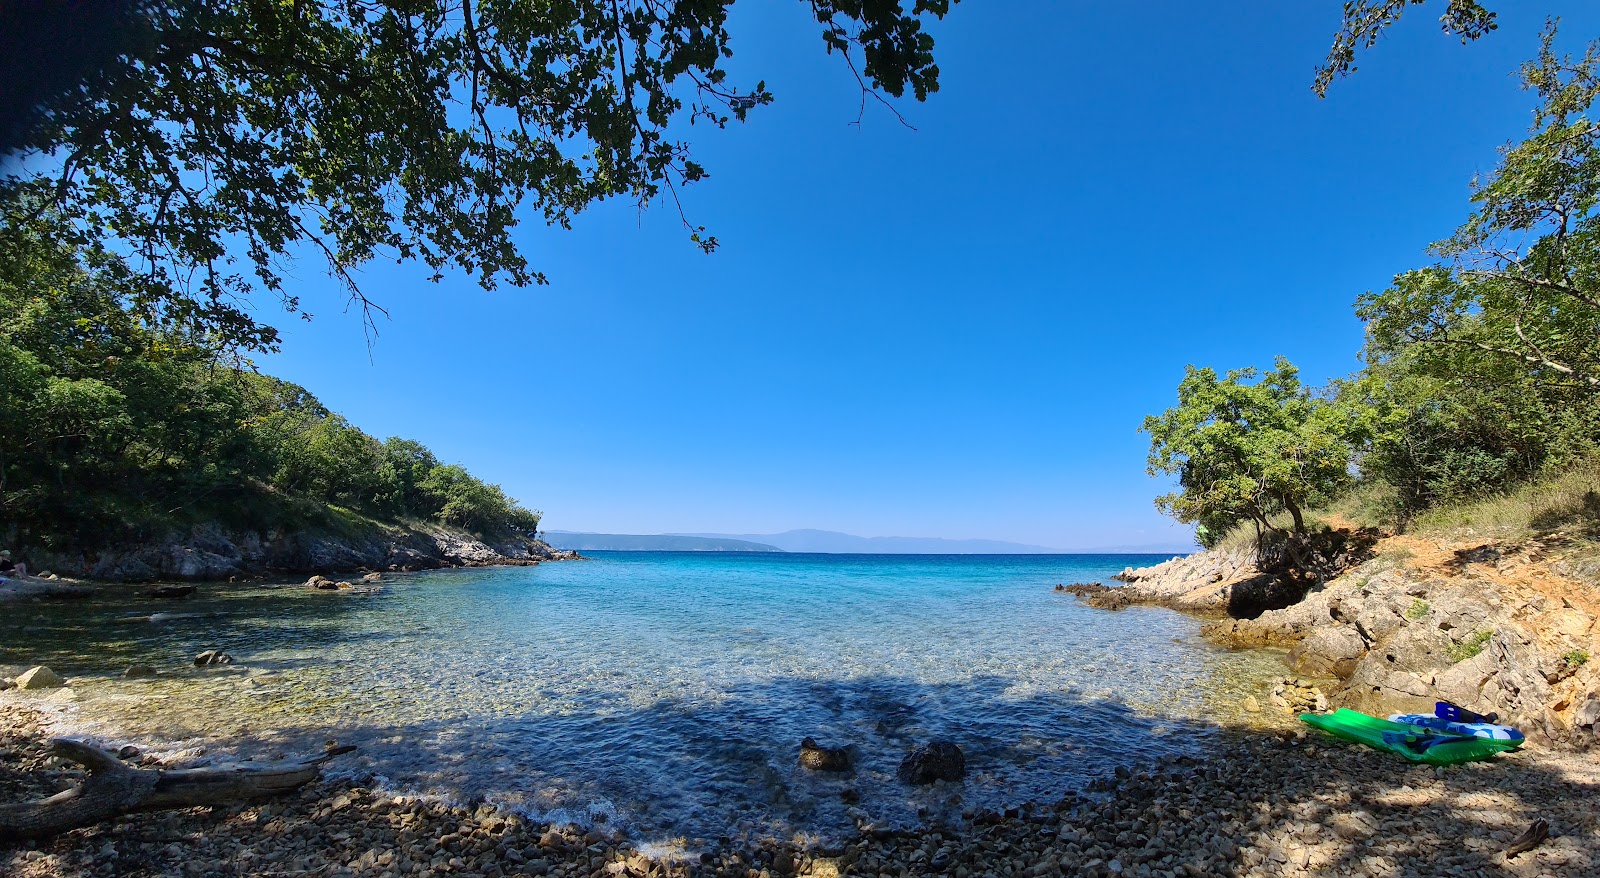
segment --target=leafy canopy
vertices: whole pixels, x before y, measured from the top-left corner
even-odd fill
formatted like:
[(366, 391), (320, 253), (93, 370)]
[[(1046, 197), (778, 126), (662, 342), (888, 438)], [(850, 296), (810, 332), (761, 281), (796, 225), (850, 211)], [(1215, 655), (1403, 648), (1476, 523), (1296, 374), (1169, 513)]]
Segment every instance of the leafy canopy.
[(1588, 116), (1600, 89), (1600, 43), (1592, 44), (1581, 58), (1558, 55), (1553, 48), (1555, 28), (1546, 30), (1539, 57), (1522, 68), (1522, 83), (1541, 98), (1528, 139), (1503, 149), (1500, 164), (1473, 194), (1477, 209), (1452, 237), (1434, 245), (1438, 264), (1398, 275), (1390, 289), (1360, 298), (1356, 311), (1368, 324), (1368, 359), (1379, 363), (1413, 349), (1420, 367), (1434, 371), (1469, 370), (1477, 374), (1500, 373), (1509, 365), (1524, 371), (1538, 386), (1572, 389), (1591, 400), (1600, 395), (1600, 187), (1600, 129)]
[[(1356, 72), (1355, 59), (1358, 51), (1373, 47), (1385, 31), (1399, 20), (1409, 6), (1429, 4), (1429, 0), (1345, 0), (1342, 24), (1323, 66), (1318, 67), (1312, 90), (1324, 98), (1334, 79)], [(1475, 0), (1445, 0), (1444, 11), (1439, 20), (1445, 33), (1459, 37), (1463, 44), (1481, 37), (1497, 28), (1496, 14)]]
[[(315, 3), (238, 0), (222, 2), (134, 0), (112, 30), (120, 35), (114, 58), (89, 68), (80, 86), (46, 94), (32, 124), (9, 133), (22, 160), (0, 175), (0, 204), (10, 221), (49, 209), (83, 237), (124, 253), (171, 317), (214, 329), (246, 347), (270, 348), (277, 334), (246, 314), (249, 296), (264, 289), (297, 310), (281, 267), (302, 250), (317, 253), (363, 308), (375, 307), (356, 286), (355, 270), (377, 258), (425, 262), (437, 280), (447, 269), (461, 270), (487, 286), (545, 282), (512, 235), (520, 217), (532, 214), (561, 227), (597, 200), (624, 195), (644, 204), (707, 176), (675, 129), (682, 123), (723, 126), (774, 100), (763, 81), (735, 83), (725, 65), (733, 50), (726, 19), (734, 0), (327, 0)], [(925, 97), (937, 89), (939, 71), (923, 21), (946, 15), (953, 0), (807, 0), (827, 51), (843, 58), (867, 94)], [(685, 220), (693, 242), (710, 252), (717, 239)]]
[(1306, 533), (1303, 510), (1312, 502), (1331, 495), (1347, 480), (1350, 456), (1345, 415), (1301, 385), (1296, 367), (1279, 357), (1274, 368), (1262, 374), (1255, 368), (1236, 369), (1220, 379), (1215, 369), (1188, 367), (1178, 390), (1178, 405), (1157, 416), (1147, 416), (1141, 429), (1151, 440), (1147, 471), (1151, 475), (1177, 475), (1180, 490), (1157, 498), (1157, 507), (1181, 521), (1198, 524), (1201, 542), (1212, 544), (1241, 522), (1254, 522), (1263, 531), (1278, 531), (1271, 517), (1288, 510), (1296, 534)]

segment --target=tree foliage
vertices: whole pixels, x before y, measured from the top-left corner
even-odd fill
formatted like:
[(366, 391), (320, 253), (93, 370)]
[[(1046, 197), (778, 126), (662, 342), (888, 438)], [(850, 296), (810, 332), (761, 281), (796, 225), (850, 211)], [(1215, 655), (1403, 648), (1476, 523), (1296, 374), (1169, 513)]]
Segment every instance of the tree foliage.
[[(149, 302), (172, 319), (223, 332), (248, 347), (271, 347), (277, 334), (254, 321), (242, 303), (263, 289), (298, 309), (281, 267), (303, 250), (317, 253), (364, 307), (354, 272), (372, 259), (421, 260), (434, 274), (459, 269), (488, 287), (545, 281), (511, 234), (527, 214), (564, 228), (585, 207), (615, 195), (647, 203), (707, 176), (678, 132), (683, 123), (723, 127), (774, 99), (763, 81), (735, 83), (726, 64), (732, 53), (728, 0), (562, 0), (534, 3), (505, 0), (326, 0), (316, 3), (135, 0), (127, 4), (114, 57), (86, 69), (79, 87), (50, 91), (10, 146), (24, 157), (0, 177), (0, 205), (9, 211), (50, 210), (83, 237), (125, 253), (144, 280)], [(827, 52), (843, 58), (867, 94), (927, 96), (939, 87), (926, 21), (946, 14), (953, 0), (807, 0)], [(717, 239), (684, 220), (693, 241), (709, 252)]]
[(1177, 475), (1180, 490), (1157, 498), (1158, 507), (1182, 521), (1200, 524), (1202, 539), (1218, 538), (1241, 522), (1253, 522), (1264, 531), (1278, 531), (1272, 516), (1288, 511), (1295, 534), (1306, 533), (1304, 511), (1309, 504), (1332, 495), (1348, 478), (1350, 451), (1344, 414), (1302, 385), (1295, 367), (1280, 357), (1274, 369), (1261, 374), (1254, 368), (1235, 370), (1220, 378), (1214, 369), (1189, 367), (1178, 389), (1178, 405), (1157, 416), (1146, 417), (1141, 429), (1150, 435), (1149, 474)]
[[(1547, 476), (1600, 455), (1600, 171), (1600, 131), (1588, 116), (1600, 91), (1600, 43), (1576, 58), (1557, 54), (1553, 26), (1545, 32), (1538, 57), (1522, 68), (1522, 83), (1540, 98), (1528, 137), (1504, 148), (1497, 168), (1475, 187), (1471, 214), (1450, 238), (1433, 245), (1435, 264), (1400, 273), (1386, 290), (1359, 296), (1355, 312), (1367, 324), (1363, 371), (1328, 388), (1309, 416), (1303, 392), (1231, 386), (1203, 370), (1191, 370), (1180, 390), (1180, 406), (1154, 423), (1151, 472), (1179, 474), (1181, 491), (1157, 502), (1179, 518), (1216, 528), (1240, 520), (1263, 479), (1253, 478), (1243, 436), (1321, 419), (1338, 427), (1317, 434), (1338, 437), (1363, 480), (1392, 488), (1392, 515), (1398, 522), (1431, 507), (1477, 499)], [(1216, 412), (1245, 409), (1237, 395), (1250, 399), (1246, 427), (1231, 427)], [(1331, 490), (1343, 480), (1334, 478), (1318, 487)]]
[(1501, 163), (1473, 195), (1477, 208), (1453, 237), (1433, 245), (1440, 263), (1399, 275), (1391, 288), (1358, 301), (1358, 314), (1369, 323), (1369, 356), (1379, 361), (1415, 346), (1419, 359), (1438, 358), (1461, 368), (1494, 370), (1513, 363), (1543, 387), (1568, 387), (1591, 399), (1600, 397), (1600, 214), (1600, 130), (1587, 115), (1600, 91), (1600, 45), (1594, 45), (1579, 59), (1555, 54), (1553, 27), (1546, 32), (1539, 58), (1523, 67), (1523, 84), (1541, 97), (1529, 138), (1502, 151)]
[(1527, 139), (1503, 149), (1499, 166), (1474, 189), (1475, 210), (1453, 236), (1434, 245), (1435, 264), (1399, 274), (1388, 289), (1359, 297), (1356, 313), (1367, 323), (1366, 371), (1349, 389), (1353, 409), (1365, 412), (1372, 427), (1362, 458), (1363, 472), (1396, 486), (1402, 515), (1432, 506), (1491, 493), (1594, 454), (1600, 443), (1600, 188), (1600, 132), (1588, 115), (1600, 90), (1600, 43), (1576, 58), (1556, 53), (1554, 27), (1545, 32), (1539, 56), (1521, 69), (1523, 85), (1541, 98)]
[[(1325, 96), (1334, 79), (1356, 72), (1355, 60), (1358, 52), (1373, 47), (1388, 28), (1397, 22), (1410, 6), (1431, 5), (1429, 0), (1345, 0), (1342, 24), (1324, 64), (1318, 68), (1312, 89), (1320, 96)], [(1444, 11), (1439, 20), (1445, 33), (1459, 37), (1463, 44), (1481, 37), (1498, 28), (1497, 14), (1475, 0), (1444, 0)]]
[(140, 275), (103, 249), (76, 250), (50, 234), (53, 227), (44, 218), (25, 228), (0, 229), (0, 533), (27, 543), (84, 547), (146, 537), (175, 526), (211, 522), (265, 529), (327, 524), (331, 505), (376, 518), (433, 520), (488, 534), (534, 531), (540, 517), (457, 466), (442, 466), (426, 448), (405, 439), (376, 440), (321, 405), (306, 389), (252, 371), (215, 338), (186, 332), (181, 324), (162, 324), (134, 307)]

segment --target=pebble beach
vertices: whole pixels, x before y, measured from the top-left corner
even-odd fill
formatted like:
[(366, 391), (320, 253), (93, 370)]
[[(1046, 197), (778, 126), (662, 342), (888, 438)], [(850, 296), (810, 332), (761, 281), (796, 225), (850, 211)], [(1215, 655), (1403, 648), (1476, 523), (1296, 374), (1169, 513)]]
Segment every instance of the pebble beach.
[[(130, 816), (42, 841), (0, 847), (0, 874), (25, 878), (96, 876), (328, 876), (332, 878), (423, 876), (588, 876), (737, 876), (743, 878), (946, 875), (956, 878), (1036, 876), (1416, 876), (1589, 876), (1600, 873), (1600, 763), (1589, 754), (1530, 749), (1489, 762), (1450, 768), (1420, 766), (1284, 724), (1281, 728), (1219, 734), (1209, 753), (1152, 764), (1132, 763), (1093, 787), (1055, 802), (1031, 802), (1000, 812), (967, 810), (958, 821), (903, 831), (864, 826), (854, 837), (827, 847), (771, 838), (755, 846), (683, 850), (641, 850), (601, 824), (587, 826), (539, 824), (486, 806), (470, 807), (389, 794), (348, 779), (321, 781), (288, 798), (257, 804)], [(82, 774), (49, 756), (42, 716), (22, 705), (0, 707), (0, 800), (15, 801), (46, 795), (69, 786)], [(1538, 817), (1548, 821), (1550, 838), (1531, 851), (1507, 858), (1509, 843)]]

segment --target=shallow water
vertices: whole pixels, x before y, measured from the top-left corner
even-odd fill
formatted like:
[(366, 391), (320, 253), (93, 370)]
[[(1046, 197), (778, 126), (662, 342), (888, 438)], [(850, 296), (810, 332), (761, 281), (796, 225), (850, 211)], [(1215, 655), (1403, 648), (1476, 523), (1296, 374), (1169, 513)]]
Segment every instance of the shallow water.
[[(13, 606), (0, 615), (0, 663), (48, 665), (76, 679), (64, 722), (117, 743), (130, 740), (171, 750), (198, 743), (222, 750), (315, 751), (330, 738), (362, 748), (344, 767), (380, 774), (394, 789), (494, 802), (552, 819), (606, 818), (647, 842), (674, 840), (691, 847), (727, 837), (838, 835), (863, 818), (894, 826), (971, 807), (1047, 800), (1129, 761), (1197, 749), (1214, 723), (1241, 721), (1239, 703), (1284, 670), (1272, 653), (1223, 651), (1199, 640), (1197, 619), (1157, 608), (1095, 611), (1051, 589), (1057, 582), (1090, 581), (1164, 558), (1121, 556), (890, 556), (686, 553), (599, 553), (593, 561), (398, 576), (379, 594), (326, 593), (297, 587), (211, 586), (197, 599), (158, 602), (127, 591), (80, 604)], [(956, 740), (967, 754), (968, 780), (913, 790), (895, 780), (895, 768), (912, 743), (940, 737)], [(811, 774), (797, 766), (799, 740), (854, 747), (855, 771), (845, 776)], [(195, 670), (189, 658), (207, 648), (225, 648), (239, 663), (226, 669)], [(136, 662), (162, 669), (154, 681), (124, 681), (117, 675)], [(860, 794), (855, 813), (840, 797), (848, 789)], [(155, 613), (156, 621), (117, 622), (123, 616)]]

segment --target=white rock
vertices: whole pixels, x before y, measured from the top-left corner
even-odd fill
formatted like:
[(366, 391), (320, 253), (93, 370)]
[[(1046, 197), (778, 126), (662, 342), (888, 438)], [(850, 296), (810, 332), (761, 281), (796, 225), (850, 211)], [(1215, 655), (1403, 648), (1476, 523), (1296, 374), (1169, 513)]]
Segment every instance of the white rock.
[(35, 690), (57, 688), (65, 685), (65, 680), (46, 666), (37, 666), (25, 672), (16, 679), (17, 687), (24, 690)]

